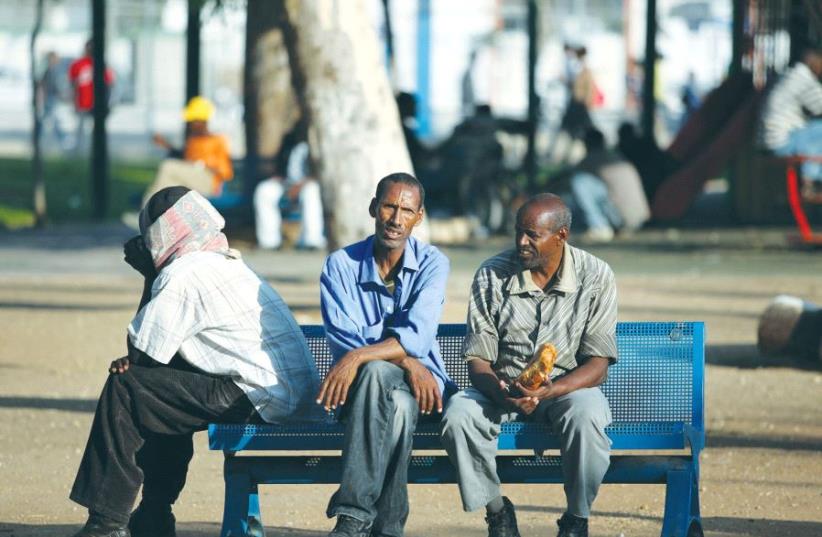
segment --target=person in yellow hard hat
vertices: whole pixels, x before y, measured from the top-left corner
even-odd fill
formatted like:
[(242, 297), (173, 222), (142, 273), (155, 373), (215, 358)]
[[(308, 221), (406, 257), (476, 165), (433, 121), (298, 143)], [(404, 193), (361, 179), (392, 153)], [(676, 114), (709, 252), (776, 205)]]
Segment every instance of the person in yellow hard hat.
[(176, 148), (163, 136), (155, 133), (153, 140), (155, 144), (168, 151), (168, 157), (161, 164), (155, 179), (143, 196), (143, 205), (155, 193), (164, 188), (172, 186), (184, 186), (197, 191), (207, 197), (220, 195), (224, 181), (232, 180), (233, 172), (227, 141), (224, 136), (212, 133), (208, 130), (208, 121), (214, 113), (214, 105), (206, 97), (196, 96), (189, 101), (182, 114), (186, 125), (186, 140), (182, 150)]

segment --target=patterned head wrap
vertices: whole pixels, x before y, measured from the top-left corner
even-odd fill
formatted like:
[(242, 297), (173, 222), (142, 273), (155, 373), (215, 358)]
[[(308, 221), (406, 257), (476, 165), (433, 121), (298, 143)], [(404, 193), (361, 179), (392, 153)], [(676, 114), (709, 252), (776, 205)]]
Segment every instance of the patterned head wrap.
[(175, 202), (152, 222), (147, 205), (140, 213), (140, 227), (143, 239), (155, 265), (158, 270), (180, 257), (189, 253), (201, 251), (216, 252), (232, 258), (239, 258), (240, 254), (236, 250), (229, 248), (227, 238), (221, 231), (225, 224), (224, 219), (202, 195), (195, 191), (189, 191)]

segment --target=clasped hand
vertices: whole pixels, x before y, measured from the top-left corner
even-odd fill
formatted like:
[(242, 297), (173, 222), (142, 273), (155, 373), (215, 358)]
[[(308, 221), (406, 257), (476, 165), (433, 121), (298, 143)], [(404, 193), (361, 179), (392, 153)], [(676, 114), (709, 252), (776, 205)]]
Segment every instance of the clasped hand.
[[(534, 411), (542, 400), (554, 397), (554, 386), (551, 380), (547, 379), (540, 387), (533, 389), (526, 388), (522, 384), (515, 380), (511, 387), (504, 381), (500, 379), (500, 389), (506, 393), (505, 402), (510, 410), (516, 411), (528, 415)], [(513, 392), (510, 387), (514, 388)]]
[(123, 248), (125, 262), (145, 277), (150, 278), (155, 277), (157, 273), (150, 253), (147, 248), (141, 235), (137, 235), (126, 242)]

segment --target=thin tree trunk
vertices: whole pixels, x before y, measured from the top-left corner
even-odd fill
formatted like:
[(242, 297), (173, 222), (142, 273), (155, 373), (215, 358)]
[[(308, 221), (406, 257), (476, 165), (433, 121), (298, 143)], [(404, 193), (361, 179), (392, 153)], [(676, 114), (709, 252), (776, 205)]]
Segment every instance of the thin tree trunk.
[(45, 95), (41, 95), (42, 90), (39, 86), (36, 68), (36, 41), (42, 25), (44, 4), (44, 0), (37, 0), (35, 24), (32, 32), (30, 44), (33, 125), (32, 134), (32, 202), (36, 227), (43, 227), (46, 222), (46, 199), (41, 147), (42, 117), (41, 102)]
[[(368, 206), (380, 178), (394, 172), (414, 173), (403, 136), (396, 103), (390, 87), (376, 34), (370, 22), (363, 0), (286, 0), (287, 21), (284, 28), (297, 93), (309, 120), (309, 139), (317, 175), (322, 183), (327, 233), (331, 249), (360, 240), (374, 231), (373, 219), (368, 215)], [(423, 229), (423, 239), (428, 233)]]

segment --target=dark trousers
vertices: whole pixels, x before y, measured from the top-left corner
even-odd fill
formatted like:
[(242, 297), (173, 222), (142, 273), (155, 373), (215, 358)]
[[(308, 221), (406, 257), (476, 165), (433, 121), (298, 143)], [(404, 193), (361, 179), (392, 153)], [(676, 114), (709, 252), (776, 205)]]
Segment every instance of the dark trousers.
[(193, 454), (192, 436), (194, 432), (204, 430), (210, 422), (241, 423), (262, 421), (244, 393), (229, 378), (213, 376), (185, 367), (143, 367), (132, 364), (126, 373), (109, 375), (100, 397), (86, 448), (70, 495), (71, 499), (93, 511), (122, 522), (127, 522), (142, 483), (144, 500), (148, 502), (172, 504), (184, 486), (189, 462)]

